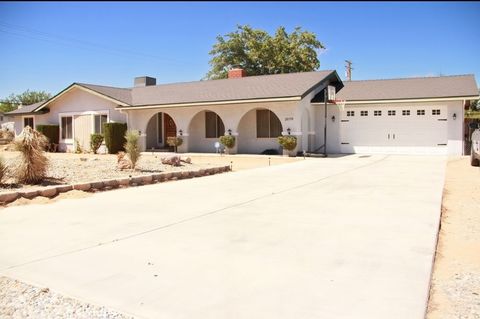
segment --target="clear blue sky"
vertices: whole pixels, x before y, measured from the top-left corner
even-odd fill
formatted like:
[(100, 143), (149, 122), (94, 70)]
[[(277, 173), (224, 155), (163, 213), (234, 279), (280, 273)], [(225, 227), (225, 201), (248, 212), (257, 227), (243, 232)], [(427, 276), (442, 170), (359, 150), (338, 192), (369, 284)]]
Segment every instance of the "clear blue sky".
[(237, 24), (245, 24), (272, 32), (282, 24), (289, 32), (297, 25), (314, 32), (327, 49), (319, 55), (322, 69), (336, 69), (344, 79), (344, 59), (354, 61), (353, 79), (366, 79), (475, 73), (478, 84), (480, 76), (480, 3), (390, 3), (353, 3), (272, 2), (258, 3), (210, 2), (196, 3), (104, 2), (31, 3), (1, 2), (0, 7), (0, 98), (29, 89), (56, 93), (75, 81), (125, 87), (132, 86), (134, 76), (148, 75), (156, 77), (159, 83), (199, 80), (209, 71), (209, 52), (217, 35), (223, 35), (234, 30)]

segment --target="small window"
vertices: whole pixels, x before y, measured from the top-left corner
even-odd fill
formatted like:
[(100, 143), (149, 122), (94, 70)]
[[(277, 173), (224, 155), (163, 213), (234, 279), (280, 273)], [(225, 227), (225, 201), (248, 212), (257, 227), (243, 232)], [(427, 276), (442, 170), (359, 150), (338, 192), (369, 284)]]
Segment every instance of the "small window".
[(368, 116), (368, 111), (361, 111), (360, 114), (360, 116)]
[(4, 120), (3, 116), (0, 116), (0, 121), (3, 121)]
[(107, 123), (107, 115), (94, 115), (94, 132), (99, 134), (103, 134), (103, 124), (106, 123)]
[(214, 112), (206, 111), (205, 114), (205, 124), (206, 132), (205, 137), (208, 138), (217, 138), (221, 136), (225, 133), (225, 128), (223, 122), (219, 116)]
[(375, 110), (374, 112), (374, 116), (381, 116), (382, 115), (382, 111), (380, 110)]
[(410, 110), (402, 110), (402, 115), (405, 116), (409, 116), (410, 114)]
[(388, 110), (388, 116), (395, 116), (396, 115), (396, 111), (394, 110)]
[(282, 131), (282, 127), (281, 123), (279, 119), (272, 111), (268, 110), (256, 110), (257, 138), (275, 138), (281, 135)]
[(347, 111), (347, 117), (353, 117), (355, 113), (353, 112), (355, 111)]
[(73, 128), (72, 124), (73, 120), (71, 116), (69, 117), (62, 117), (61, 120), (61, 139), (63, 140), (68, 139), (72, 139), (73, 137)]
[(425, 115), (425, 110), (417, 110), (417, 115)]
[(33, 130), (34, 126), (34, 118), (32, 117), (24, 117), (23, 119), (24, 129), (26, 126), (30, 126)]
[(432, 115), (440, 115), (440, 109), (433, 109), (432, 111)]

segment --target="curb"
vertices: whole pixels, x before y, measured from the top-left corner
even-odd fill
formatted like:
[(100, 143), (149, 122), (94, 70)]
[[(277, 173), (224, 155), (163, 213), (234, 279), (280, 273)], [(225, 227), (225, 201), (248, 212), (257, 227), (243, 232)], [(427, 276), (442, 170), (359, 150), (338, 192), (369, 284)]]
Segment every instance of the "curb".
[(78, 190), (82, 191), (95, 192), (112, 189), (146, 185), (164, 182), (205, 176), (217, 174), (230, 171), (232, 167), (228, 166), (223, 166), (185, 171), (169, 172), (155, 173), (151, 174), (120, 178), (70, 184), (64, 185), (52, 186), (36, 190), (29, 190), (0, 193), (0, 206), (7, 204), (21, 198), (32, 199), (36, 197), (41, 196), (52, 198), (59, 194), (73, 190)]

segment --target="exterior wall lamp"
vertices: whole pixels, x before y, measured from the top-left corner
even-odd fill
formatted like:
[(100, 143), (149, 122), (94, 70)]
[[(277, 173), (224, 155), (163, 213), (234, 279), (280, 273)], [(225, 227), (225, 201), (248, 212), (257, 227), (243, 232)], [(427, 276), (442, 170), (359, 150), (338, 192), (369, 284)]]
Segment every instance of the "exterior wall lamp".
[(456, 120), (457, 116), (455, 112), (453, 115), (453, 120)]
[(335, 122), (335, 118), (336, 119), (334, 115), (331, 117), (332, 122)]
[(230, 129), (228, 129), (227, 133), (228, 131), (228, 135), (232, 135), (232, 130)]
[(179, 131), (179, 135), (182, 136), (183, 136), (183, 130), (180, 129)]
[(287, 128), (287, 134), (290, 135), (291, 135), (291, 129), (289, 128)]

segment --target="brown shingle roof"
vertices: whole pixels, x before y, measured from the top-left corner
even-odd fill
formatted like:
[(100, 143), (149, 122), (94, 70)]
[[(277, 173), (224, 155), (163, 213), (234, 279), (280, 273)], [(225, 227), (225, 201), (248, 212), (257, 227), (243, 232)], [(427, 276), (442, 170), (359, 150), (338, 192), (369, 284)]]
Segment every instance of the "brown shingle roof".
[(229, 101), (251, 99), (259, 99), (302, 96), (327, 77), (334, 74), (336, 75), (335, 71), (317, 71), (313, 72), (294, 73), (273, 75), (253, 76), (241, 78), (202, 81), (157, 85), (158, 86), (136, 87), (132, 89), (132, 105), (138, 106), (145, 105), (154, 105), (188, 103)]
[(127, 88), (120, 88), (100, 85), (96, 85), (83, 83), (76, 83), (76, 84), (87, 88), (119, 101), (130, 105), (132, 104), (132, 97), (131, 90), (133, 89)]
[(428, 77), (414, 78), (402, 78), (396, 79), (374, 80), (348, 81), (343, 82), (345, 87), (337, 94), (336, 98), (352, 101), (384, 100), (407, 99), (432, 98), (459, 97), (470, 96), (478, 96), (478, 90), (475, 79), (473, 75), (456, 75), (454, 76)]
[(40, 102), (28, 105), (25, 105), (20, 108), (16, 109), (5, 114), (7, 115), (15, 115), (30, 114), (39, 106), (45, 102), (46, 101), (41, 101), (43, 102)]

